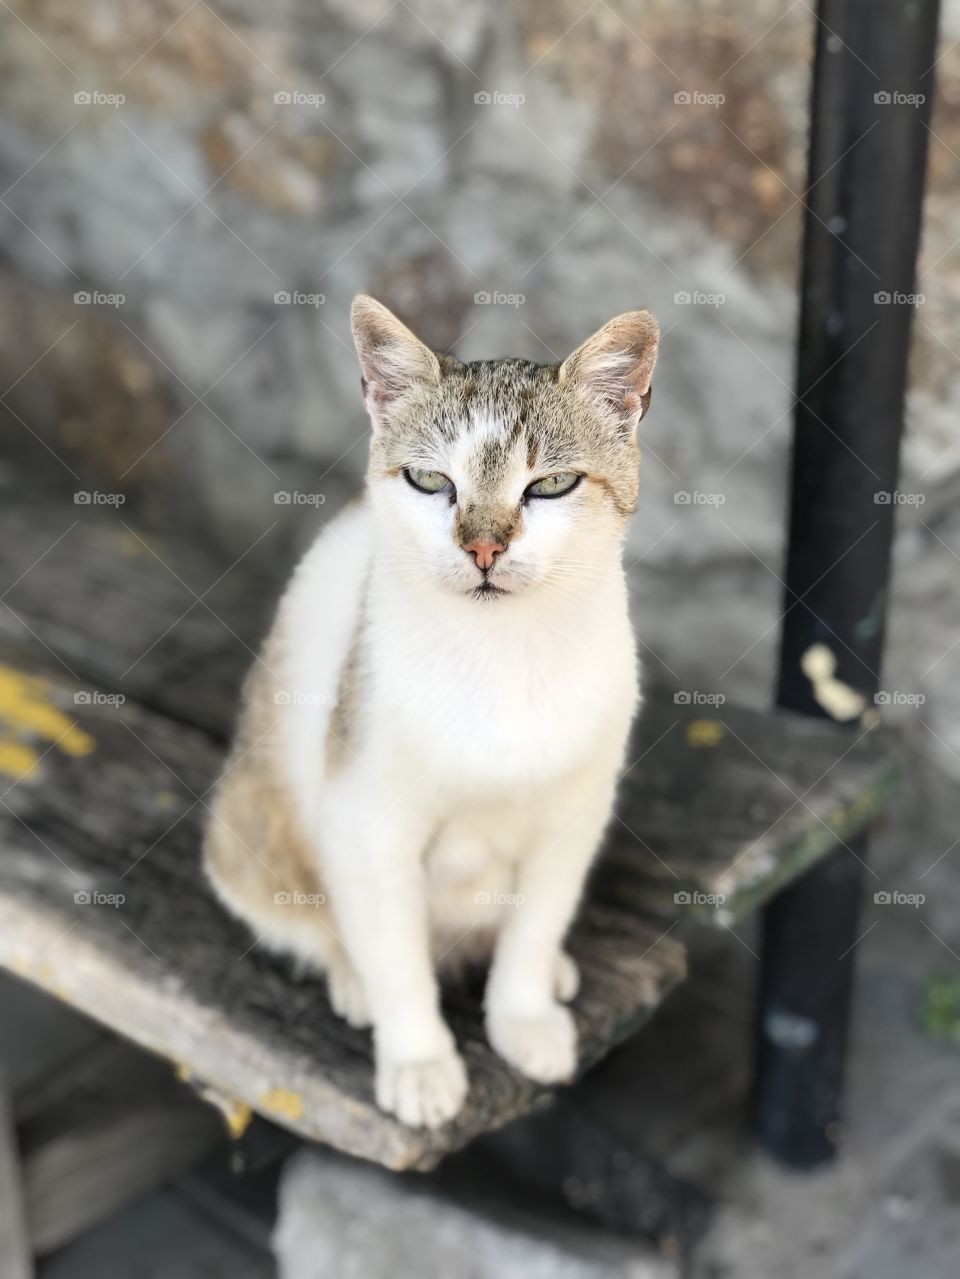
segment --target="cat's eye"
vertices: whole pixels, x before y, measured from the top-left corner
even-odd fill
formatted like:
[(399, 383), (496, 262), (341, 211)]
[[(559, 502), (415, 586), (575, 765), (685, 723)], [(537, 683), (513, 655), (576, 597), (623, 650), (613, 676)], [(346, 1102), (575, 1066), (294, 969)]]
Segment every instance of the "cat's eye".
[(403, 473), (408, 482), (419, 491), (430, 494), (435, 494), (453, 491), (453, 485), (449, 478), (441, 472), (413, 467), (407, 467)]
[(545, 498), (555, 498), (567, 494), (577, 487), (583, 477), (580, 473), (566, 471), (555, 473), (533, 483), (526, 490), (526, 495), (530, 497)]

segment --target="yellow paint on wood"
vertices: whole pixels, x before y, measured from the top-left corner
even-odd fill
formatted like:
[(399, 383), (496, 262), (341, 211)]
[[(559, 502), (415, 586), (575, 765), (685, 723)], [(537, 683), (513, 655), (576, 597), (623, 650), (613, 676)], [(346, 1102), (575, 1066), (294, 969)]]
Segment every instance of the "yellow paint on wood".
[(225, 1099), (220, 1107), (229, 1133), (233, 1140), (239, 1140), (246, 1131), (253, 1119), (253, 1111), (247, 1103), (231, 1099)]
[(40, 986), (49, 994), (66, 1003), (73, 1003), (72, 996), (57, 982), (55, 969), (48, 963), (37, 963), (33, 957), (21, 955), (14, 955), (4, 961), (4, 966), (29, 981)]
[(302, 1097), (297, 1093), (286, 1089), (274, 1088), (261, 1093), (258, 1099), (259, 1106), (277, 1116), (294, 1122), (303, 1116), (303, 1104)]
[(698, 719), (690, 722), (686, 727), (686, 735), (689, 745), (695, 748), (708, 748), (716, 746), (723, 738), (725, 734), (725, 729), (723, 724), (715, 720)]
[(81, 728), (51, 700), (49, 681), (27, 675), (9, 666), (0, 665), (0, 772), (19, 778), (32, 774), (39, 761), (39, 755), (28, 742), (16, 739), (35, 738), (52, 743), (63, 753), (73, 757), (83, 757), (95, 750), (96, 742), (93, 736)]
[(28, 778), (35, 770), (39, 762), (39, 756), (34, 749), (25, 744), (7, 739), (0, 739), (0, 773), (13, 778), (22, 779)]

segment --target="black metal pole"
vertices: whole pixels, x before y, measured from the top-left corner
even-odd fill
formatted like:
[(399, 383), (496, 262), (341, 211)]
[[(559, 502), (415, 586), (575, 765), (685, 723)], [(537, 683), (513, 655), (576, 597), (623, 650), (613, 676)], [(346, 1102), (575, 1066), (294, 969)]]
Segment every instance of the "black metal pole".
[[(818, 5), (805, 228), (784, 620), (777, 697), (779, 706), (819, 716), (830, 714), (817, 698), (802, 659), (814, 645), (825, 645), (835, 660), (834, 676), (870, 701), (879, 685), (902, 422), (938, 19), (938, 0), (820, 0)], [(768, 1150), (793, 1167), (811, 1167), (833, 1157), (839, 1134), (847, 1028), (865, 840), (851, 849), (839, 848), (768, 907), (764, 917), (755, 1113), (757, 1131)]]

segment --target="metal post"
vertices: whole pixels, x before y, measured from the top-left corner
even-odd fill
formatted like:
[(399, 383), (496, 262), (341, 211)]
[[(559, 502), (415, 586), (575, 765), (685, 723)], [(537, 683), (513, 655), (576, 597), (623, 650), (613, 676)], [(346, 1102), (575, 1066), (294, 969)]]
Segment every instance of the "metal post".
[[(906, 376), (936, 43), (938, 0), (820, 0), (818, 6), (804, 246), (784, 621), (777, 700), (780, 707), (826, 716), (800, 663), (813, 644), (824, 644), (836, 658), (835, 677), (870, 700), (879, 685)], [(762, 1142), (776, 1156), (794, 1167), (812, 1167), (832, 1157), (838, 1140), (849, 1007), (865, 841), (838, 849), (776, 900), (765, 913), (754, 1119)]]

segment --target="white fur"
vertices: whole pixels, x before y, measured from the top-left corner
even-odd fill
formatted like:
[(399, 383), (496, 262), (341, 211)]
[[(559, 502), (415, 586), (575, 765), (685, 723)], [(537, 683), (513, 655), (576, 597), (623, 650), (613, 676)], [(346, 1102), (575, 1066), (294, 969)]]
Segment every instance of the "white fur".
[[(568, 1078), (576, 1065), (575, 1025), (560, 1001), (576, 992), (577, 974), (561, 946), (611, 809), (613, 791), (639, 689), (617, 536), (593, 529), (572, 499), (531, 503), (523, 529), (494, 573), (514, 594), (488, 602), (471, 598), (479, 572), (450, 536), (452, 509), (444, 497), (426, 496), (396, 477), (372, 483), (370, 496), (328, 525), (296, 572), (282, 607), (286, 643), (280, 680), (292, 695), (282, 721), (284, 763), (303, 825), (316, 851), (348, 965), (329, 974), (333, 1000), (354, 1024), (373, 1021), (378, 1102), (409, 1124), (439, 1124), (454, 1116), (466, 1093), (466, 1072), (439, 1010), (436, 970), (484, 934), (497, 937), (485, 1001), (488, 1034), (495, 1050), (532, 1078), (547, 1082)], [(329, 717), (351, 645), (362, 630), (361, 719), (333, 771), (324, 761)], [(453, 455), (423, 462), (455, 476), (462, 500), (470, 496), (469, 458)], [(504, 490), (516, 501), (530, 478), (519, 461)], [(574, 553), (583, 571), (551, 574), (551, 564)]]

